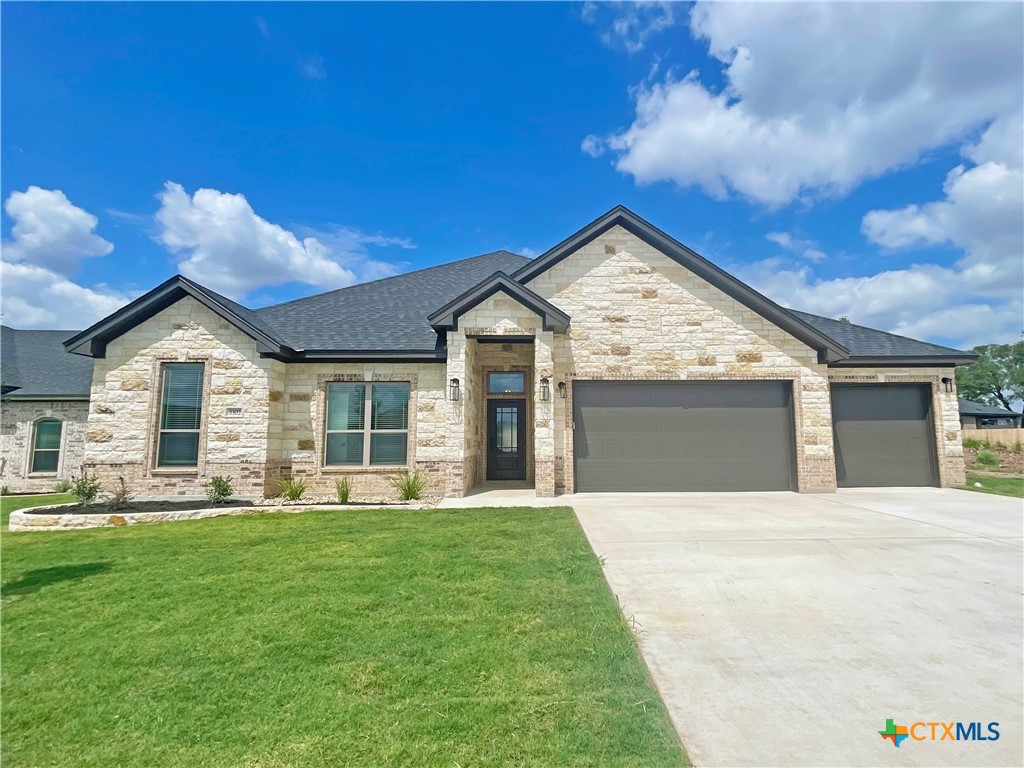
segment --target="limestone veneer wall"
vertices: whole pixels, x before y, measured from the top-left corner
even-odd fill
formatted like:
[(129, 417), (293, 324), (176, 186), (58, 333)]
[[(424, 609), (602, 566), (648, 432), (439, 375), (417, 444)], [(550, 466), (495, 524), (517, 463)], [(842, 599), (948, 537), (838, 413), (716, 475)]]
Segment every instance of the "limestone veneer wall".
[[(192, 298), (186, 297), (107, 344), (106, 358), (95, 360), (90, 408), (85, 439), (84, 465), (110, 487), (122, 475), (137, 495), (169, 495), (202, 494), (210, 477), (217, 475), (230, 476), (236, 495), (263, 496), (268, 455), (271, 384), (280, 377), (280, 363), (260, 358), (255, 341)], [(155, 466), (162, 363), (168, 362), (202, 362), (206, 365), (199, 465), (193, 469), (162, 469)], [(227, 416), (226, 408), (243, 407), (242, 417)]]
[[(281, 474), (291, 474), (306, 481), (311, 494), (334, 495), (337, 478), (349, 476), (353, 483), (353, 498), (369, 496), (393, 497), (397, 494), (390, 480), (405, 468), (423, 470), (428, 476), (427, 494), (442, 495), (446, 492), (453, 464), (462, 464), (447, 451), (447, 432), (450, 407), (446, 397), (445, 365), (441, 363), (354, 363), (350, 364), (289, 364), (284, 367), (283, 388), (271, 390), (270, 396), (281, 416), (280, 428), (271, 428), (275, 440), (269, 462)], [(408, 458), (407, 467), (324, 467), (327, 384), (332, 381), (359, 382), (408, 382), (410, 386)], [(268, 480), (268, 493), (276, 492), (274, 480)]]
[[(13, 400), (0, 403), (0, 483), (8, 487), (13, 493), (46, 491), (53, 490), (57, 480), (67, 479), (80, 472), (83, 458), (87, 417), (89, 406), (88, 401), (27, 401)], [(62, 422), (60, 454), (56, 473), (30, 473), (35, 422), (45, 418), (55, 418)]]
[[(928, 383), (932, 392), (932, 410), (935, 433), (940, 483), (941, 487), (959, 487), (966, 482), (958, 399), (953, 368), (930, 368), (920, 367), (892, 368), (834, 368), (829, 370), (829, 382), (834, 383)], [(952, 391), (946, 392), (945, 387), (941, 382), (941, 378), (950, 378)]]
[(538, 333), (537, 373), (545, 372), (540, 350), (550, 344), (553, 389), (560, 380), (569, 383), (569, 397), (550, 401), (553, 432), (537, 440), (538, 463), (550, 457), (556, 489), (573, 491), (572, 432), (572, 381), (589, 379), (684, 380), (733, 379), (777, 379), (793, 381), (797, 458), (798, 488), (803, 491), (834, 491), (836, 486), (828, 370), (817, 362), (817, 352), (697, 276), (618, 225), (529, 282), (527, 286), (572, 316), (568, 335)]

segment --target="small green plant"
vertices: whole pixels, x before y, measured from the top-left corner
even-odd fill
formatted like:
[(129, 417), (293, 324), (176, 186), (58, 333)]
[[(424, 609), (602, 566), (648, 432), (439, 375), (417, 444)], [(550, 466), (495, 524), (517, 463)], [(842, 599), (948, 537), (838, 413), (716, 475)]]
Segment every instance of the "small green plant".
[(1024, 452), (1024, 444), (1022, 441), (1018, 440), (1011, 446), (1010, 450), (1014, 452), (1019, 453)]
[(967, 449), (977, 449), (982, 447), (982, 441), (976, 438), (966, 437), (962, 441), (963, 447)]
[(352, 481), (351, 477), (346, 476), (337, 479), (335, 484), (338, 502), (342, 504), (348, 504), (352, 488)]
[(126, 508), (134, 495), (130, 488), (126, 483), (123, 476), (118, 476), (118, 483), (113, 491), (108, 505), (111, 511), (117, 511)]
[(999, 458), (997, 454), (987, 449), (983, 449), (977, 453), (976, 460), (977, 463), (984, 466), (999, 466)]
[(55, 486), (55, 493), (67, 493), (71, 491), (72, 487), (72, 483), (68, 478), (63, 478), (58, 480)]
[(79, 506), (84, 507), (94, 503), (101, 489), (101, 485), (99, 480), (95, 475), (91, 476), (84, 472), (81, 476), (72, 478), (71, 485), (71, 493), (75, 496)]
[(421, 470), (417, 470), (412, 473), (405, 471), (391, 478), (391, 483), (398, 491), (400, 500), (407, 501), (420, 499), (427, 484), (427, 477)]
[(229, 477), (219, 476), (210, 477), (209, 481), (206, 485), (207, 496), (211, 503), (215, 505), (227, 502), (231, 497), (233, 493), (233, 489)]
[(6, 496), (11, 495), (10, 487), (6, 485), (2, 485), (0, 488), (0, 496)]
[(307, 489), (307, 483), (302, 480), (297, 480), (289, 475), (280, 480), (280, 494), (292, 501), (296, 501), (300, 499)]
[(1000, 441), (998, 441), (993, 444), (993, 448), (1000, 450), (1007, 450), (1008, 446), (1004, 443)]

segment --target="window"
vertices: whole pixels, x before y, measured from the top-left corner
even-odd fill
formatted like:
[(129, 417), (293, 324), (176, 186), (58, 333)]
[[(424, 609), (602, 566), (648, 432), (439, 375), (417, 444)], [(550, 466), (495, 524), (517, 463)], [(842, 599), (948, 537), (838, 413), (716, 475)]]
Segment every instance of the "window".
[(1013, 427), (1013, 421), (1009, 418), (983, 418), (979, 419), (979, 426), (988, 428), (999, 427)]
[[(375, 383), (371, 384), (329, 383), (327, 387), (327, 401), (325, 466), (363, 465), (398, 466), (407, 464), (408, 440), (408, 410), (410, 386), (403, 383)], [(367, 424), (367, 412), (370, 416)]]
[(489, 374), (488, 383), (488, 392), (491, 394), (503, 394), (516, 393), (524, 393), (525, 375), (523, 372), (493, 372)]
[(204, 367), (202, 363), (169, 363), (164, 365), (158, 444), (157, 467), (194, 467), (198, 465)]
[(62, 426), (61, 421), (54, 419), (42, 419), (36, 423), (35, 428), (31, 466), (31, 473), (56, 473), (58, 468)]

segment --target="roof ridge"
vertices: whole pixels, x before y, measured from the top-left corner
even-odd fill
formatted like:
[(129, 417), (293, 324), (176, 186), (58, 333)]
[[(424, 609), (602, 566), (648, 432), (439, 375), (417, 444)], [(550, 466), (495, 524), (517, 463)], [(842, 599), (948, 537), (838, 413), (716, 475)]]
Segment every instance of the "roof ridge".
[(443, 268), (450, 267), (470, 261), (503, 254), (515, 256), (530, 262), (529, 258), (505, 249), (500, 249), (490, 252), (430, 266), (411, 271), (383, 277), (315, 294), (261, 307), (251, 310), (258, 312), (269, 309), (275, 309), (292, 304), (341, 292), (386, 281), (409, 276)]
[(849, 321), (838, 320), (827, 316), (819, 315), (801, 310), (786, 308), (792, 312), (836, 323), (840, 323), (865, 330), (877, 334), (882, 334), (896, 338), (910, 341), (920, 344), (926, 344), (930, 346), (949, 351), (961, 353), (965, 351), (928, 341), (925, 341), (911, 337), (863, 325)]

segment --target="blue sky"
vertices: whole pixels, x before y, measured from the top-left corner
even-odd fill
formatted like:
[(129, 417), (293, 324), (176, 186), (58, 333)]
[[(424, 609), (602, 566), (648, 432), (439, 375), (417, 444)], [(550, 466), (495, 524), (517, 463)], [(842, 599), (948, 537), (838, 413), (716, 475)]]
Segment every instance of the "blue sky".
[(52, 4), (6, 3), (2, 11), (3, 322), (22, 327), (82, 327), (179, 271), (255, 307), (359, 281), (503, 248), (535, 256), (617, 203), (627, 206), (784, 304), (937, 341), (963, 346), (1018, 338), (1022, 321), (1021, 100), (1021, 7), (1017, 4), (874, 6), (870, 24), (859, 6), (503, 3), (483, 4)]

